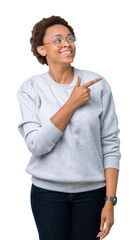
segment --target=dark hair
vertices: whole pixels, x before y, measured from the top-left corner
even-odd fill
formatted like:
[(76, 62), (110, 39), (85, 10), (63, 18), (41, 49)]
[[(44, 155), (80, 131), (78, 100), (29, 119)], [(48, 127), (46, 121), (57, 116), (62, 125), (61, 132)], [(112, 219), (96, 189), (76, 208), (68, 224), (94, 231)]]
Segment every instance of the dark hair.
[(44, 64), (48, 65), (47, 61), (45, 56), (41, 56), (38, 52), (37, 49), (37, 47), (43, 45), (43, 39), (45, 35), (47, 28), (56, 24), (60, 24), (66, 26), (70, 31), (75, 36), (73, 28), (69, 25), (68, 26), (68, 22), (59, 16), (53, 16), (52, 14), (52, 16), (48, 18), (44, 18), (40, 21), (35, 24), (32, 31), (32, 35), (30, 39), (31, 47), (31, 52), (32, 50), (34, 57), (35, 55), (37, 59), (41, 64), (45, 65)]

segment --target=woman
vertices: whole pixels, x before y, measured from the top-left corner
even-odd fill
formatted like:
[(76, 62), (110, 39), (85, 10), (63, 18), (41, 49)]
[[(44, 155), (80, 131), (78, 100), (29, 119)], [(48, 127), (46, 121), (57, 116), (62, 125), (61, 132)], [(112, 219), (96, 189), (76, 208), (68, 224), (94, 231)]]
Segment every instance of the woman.
[(27, 146), (32, 155), (27, 167), (26, 171), (32, 175), (31, 198), (31, 205), (33, 214), (38, 231), (40, 240), (88, 240), (103, 239), (109, 232), (114, 222), (114, 206), (116, 202), (116, 193), (119, 169), (120, 151), (120, 141), (118, 137), (119, 130), (112, 92), (108, 82), (98, 74), (87, 70), (81, 70), (71, 66), (75, 56), (75, 43), (76, 39), (74, 31), (67, 21), (58, 16), (52, 16), (48, 18), (44, 18), (33, 27), (31, 39), (32, 52), (37, 58), (40, 63), (48, 65), (49, 71), (42, 74), (33, 76), (23, 82), (17, 93), (21, 111), (22, 119), (18, 126), (19, 131), (24, 138)]

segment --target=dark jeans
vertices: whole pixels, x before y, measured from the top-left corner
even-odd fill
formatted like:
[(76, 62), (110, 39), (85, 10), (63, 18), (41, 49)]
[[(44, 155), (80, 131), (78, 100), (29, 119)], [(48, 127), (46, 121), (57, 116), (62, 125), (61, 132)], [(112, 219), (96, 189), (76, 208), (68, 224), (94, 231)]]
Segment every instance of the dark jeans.
[(104, 198), (106, 195), (106, 187), (101, 188), (94, 190), (84, 192), (74, 193), (70, 193), (47, 190), (37, 187), (32, 184), (31, 191), (31, 205), (33, 214), (39, 235), (39, 240), (96, 240), (101, 239), (96, 237), (96, 236), (100, 230), (101, 211), (103, 207), (105, 202)]

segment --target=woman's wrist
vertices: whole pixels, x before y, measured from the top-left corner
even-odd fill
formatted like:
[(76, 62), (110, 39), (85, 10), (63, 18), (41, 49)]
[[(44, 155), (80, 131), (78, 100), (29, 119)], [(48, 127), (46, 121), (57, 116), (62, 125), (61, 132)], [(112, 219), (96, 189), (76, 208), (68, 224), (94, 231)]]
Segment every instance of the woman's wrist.
[(105, 201), (105, 206), (112, 207), (114, 207), (114, 205), (112, 201), (108, 200)]

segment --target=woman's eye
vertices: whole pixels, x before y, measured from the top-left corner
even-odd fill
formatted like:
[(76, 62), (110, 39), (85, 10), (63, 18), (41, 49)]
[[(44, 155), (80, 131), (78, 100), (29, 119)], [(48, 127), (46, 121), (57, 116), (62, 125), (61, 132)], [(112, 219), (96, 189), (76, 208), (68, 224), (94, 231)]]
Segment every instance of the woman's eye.
[(75, 37), (73, 37), (69, 38), (70, 43), (71, 42), (74, 42), (75, 41)]
[(61, 39), (57, 39), (57, 40), (54, 41), (56, 42), (61, 42)]

